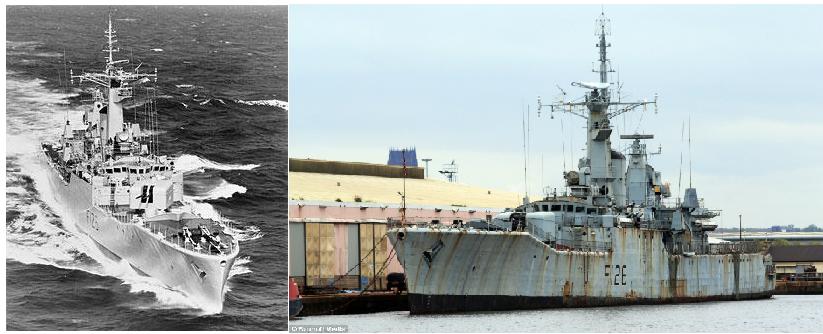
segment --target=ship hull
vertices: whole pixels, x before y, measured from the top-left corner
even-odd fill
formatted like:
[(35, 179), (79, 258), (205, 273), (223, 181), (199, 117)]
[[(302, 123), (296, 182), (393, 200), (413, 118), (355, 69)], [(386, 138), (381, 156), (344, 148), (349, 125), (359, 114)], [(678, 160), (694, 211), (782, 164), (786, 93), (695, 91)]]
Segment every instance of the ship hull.
[(55, 200), (73, 221), (81, 232), (89, 236), (102, 249), (129, 263), (139, 273), (156, 279), (173, 290), (183, 293), (193, 304), (207, 312), (215, 313), (222, 311), (225, 288), (230, 269), (234, 263), (237, 252), (224, 256), (207, 255), (179, 248), (140, 225), (121, 222), (110, 214), (92, 205), (92, 186), (80, 177), (71, 177), (67, 183), (49, 163), (49, 181)]
[(665, 250), (661, 231), (623, 228), (589, 228), (587, 233), (594, 241), (609, 242), (610, 251), (567, 251), (555, 249), (524, 232), (499, 232), (453, 229), (401, 228), (389, 231), (389, 237), (405, 270), (409, 294), (410, 312), (414, 314), (568, 307), (585, 307), (642, 304), (652, 304), (769, 298), (774, 291), (774, 278), (766, 274), (766, 265), (771, 263), (770, 257), (762, 254), (672, 255)]
[(559, 308), (573, 308), (636, 305), (646, 305), (705, 302), (714, 301), (726, 301), (760, 299), (771, 298), (772, 292), (741, 294), (737, 296), (731, 295), (723, 295), (698, 297), (654, 298), (637, 298), (591, 297), (581, 296), (562, 298), (564, 297), (546, 297), (491, 295), (482, 296), (478, 295), (465, 296), (461, 295), (433, 295), (409, 294), (409, 305), (411, 314), (428, 314), (447, 313), (516, 310)]

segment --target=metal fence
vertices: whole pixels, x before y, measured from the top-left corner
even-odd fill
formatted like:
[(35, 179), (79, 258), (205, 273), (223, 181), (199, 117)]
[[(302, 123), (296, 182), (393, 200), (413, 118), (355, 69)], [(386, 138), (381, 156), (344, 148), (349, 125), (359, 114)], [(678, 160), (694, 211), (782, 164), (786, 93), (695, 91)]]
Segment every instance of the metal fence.
[(552, 247), (558, 250), (587, 251), (600, 251), (604, 252), (612, 250), (612, 244), (609, 240), (605, 242), (597, 241), (566, 239), (549, 238), (546, 242), (548, 244)]
[(202, 242), (184, 238), (179, 235), (179, 231), (175, 229), (170, 229), (168, 226), (160, 224), (155, 224), (151, 222), (144, 222), (142, 227), (146, 229), (153, 234), (161, 237), (162, 240), (176, 247), (202, 254), (206, 254), (210, 255), (217, 254), (231, 254), (233, 251), (233, 242), (222, 242), (221, 245), (227, 246), (223, 248), (208, 241)]
[[(356, 275), (333, 275), (335, 276), (318, 277), (296, 276), (289, 277), (294, 278), (299, 287), (303, 288), (305, 294), (335, 293), (344, 290), (358, 291), (364, 288), (371, 290), (385, 290), (387, 279), (385, 276), (371, 277)], [(373, 284), (369, 284), (371, 280), (377, 280)]]
[(803, 273), (799, 274), (794, 274), (788, 275), (785, 279), (785, 280), (792, 281), (823, 281), (823, 273)]
[(745, 253), (757, 253), (762, 251), (761, 244), (756, 241), (743, 241), (739, 242), (733, 242), (714, 244), (709, 244), (707, 254), (722, 254)]

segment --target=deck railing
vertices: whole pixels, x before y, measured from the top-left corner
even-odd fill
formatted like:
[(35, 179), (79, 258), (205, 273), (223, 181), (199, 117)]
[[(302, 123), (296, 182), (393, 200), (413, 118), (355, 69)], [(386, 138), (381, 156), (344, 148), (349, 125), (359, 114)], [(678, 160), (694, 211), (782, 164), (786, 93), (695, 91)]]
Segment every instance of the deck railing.
[(709, 244), (708, 250), (708, 254), (721, 254), (744, 253), (757, 253), (761, 251), (761, 244), (756, 241), (742, 241), (738, 242), (733, 242), (713, 244)]
[[(176, 230), (164, 225), (146, 221), (142, 219), (130, 212), (124, 211), (117, 211), (116, 207), (108, 206), (99, 206), (103, 211), (123, 224), (134, 224), (147, 230), (154, 235), (160, 236), (162, 240), (176, 247), (203, 254), (232, 254), (234, 247), (234, 243), (232, 239), (227, 242), (221, 242), (221, 244), (227, 247), (220, 247), (208, 241), (202, 242), (191, 240), (185, 240), (178, 234), (181, 230)], [(94, 216), (89, 218), (96, 219)], [(230, 224), (227, 228), (231, 228)]]
[(144, 222), (141, 226), (153, 234), (161, 237), (166, 242), (176, 247), (202, 254), (212, 255), (215, 254), (231, 254), (233, 251), (233, 242), (221, 242), (221, 246), (225, 244), (226, 248), (219, 247), (207, 240), (205, 242), (195, 241), (190, 238), (184, 238), (179, 234), (180, 230), (170, 229), (168, 226), (151, 222)]
[(558, 250), (586, 251), (607, 252), (612, 250), (612, 241), (593, 241), (577, 239), (562, 239), (550, 237), (544, 242), (548, 244), (552, 247)]

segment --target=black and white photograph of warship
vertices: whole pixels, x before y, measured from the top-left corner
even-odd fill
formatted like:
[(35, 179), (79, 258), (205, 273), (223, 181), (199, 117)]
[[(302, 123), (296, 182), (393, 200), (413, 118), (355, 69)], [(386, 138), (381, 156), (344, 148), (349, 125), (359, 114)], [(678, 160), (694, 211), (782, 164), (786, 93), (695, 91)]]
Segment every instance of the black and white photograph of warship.
[(287, 115), (287, 10), (286, 6), (248, 7), (17, 7), (7, 7), (6, 139), (7, 289), (7, 324), (9, 330), (120, 330), (139, 329), (190, 330), (273, 330), (285, 328), (285, 285), (274, 279), (285, 270), (284, 249), (277, 248), (286, 211), (276, 203), (284, 199)]

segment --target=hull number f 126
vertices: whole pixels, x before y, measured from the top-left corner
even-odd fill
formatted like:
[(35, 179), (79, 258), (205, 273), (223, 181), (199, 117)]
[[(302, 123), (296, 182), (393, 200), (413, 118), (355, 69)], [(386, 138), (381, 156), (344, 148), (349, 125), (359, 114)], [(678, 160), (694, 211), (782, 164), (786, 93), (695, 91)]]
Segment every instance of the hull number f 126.
[(626, 274), (626, 265), (615, 265), (612, 272), (612, 265), (605, 265), (605, 276), (607, 277), (611, 276), (614, 278), (610, 280), (613, 285), (626, 285), (626, 280), (625, 282)]

